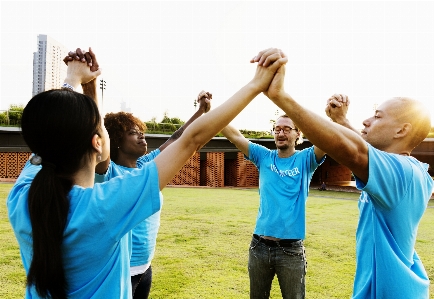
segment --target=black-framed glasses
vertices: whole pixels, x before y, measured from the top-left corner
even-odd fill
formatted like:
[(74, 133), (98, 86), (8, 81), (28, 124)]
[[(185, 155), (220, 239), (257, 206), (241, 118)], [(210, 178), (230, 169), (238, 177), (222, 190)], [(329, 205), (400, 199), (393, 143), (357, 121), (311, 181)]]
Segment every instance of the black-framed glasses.
[(274, 130), (274, 134), (278, 135), (282, 130), (284, 134), (288, 134), (293, 130), (298, 131), (298, 129), (296, 128), (294, 128), (287, 126), (283, 127), (275, 127)]

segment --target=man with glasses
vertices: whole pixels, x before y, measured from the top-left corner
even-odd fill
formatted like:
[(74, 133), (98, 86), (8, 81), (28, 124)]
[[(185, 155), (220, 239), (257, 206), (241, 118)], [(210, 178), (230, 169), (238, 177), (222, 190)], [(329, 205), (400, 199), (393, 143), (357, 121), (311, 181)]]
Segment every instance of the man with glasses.
[(250, 244), (248, 266), (250, 281), (250, 298), (269, 298), (273, 278), (277, 274), (283, 298), (305, 298), (305, 278), (307, 262), (303, 242), (305, 235), (305, 211), (310, 181), (315, 170), (324, 161), (325, 152), (315, 146), (296, 151), (295, 146), (302, 142), (302, 134), (287, 115), (282, 115), (276, 121), (274, 131), (274, 138), (277, 150), (272, 150), (249, 141), (234, 127), (228, 126), (222, 130), (222, 134), (242, 152), (246, 158), (254, 163), (259, 171), (259, 185), (260, 203), (255, 230)]

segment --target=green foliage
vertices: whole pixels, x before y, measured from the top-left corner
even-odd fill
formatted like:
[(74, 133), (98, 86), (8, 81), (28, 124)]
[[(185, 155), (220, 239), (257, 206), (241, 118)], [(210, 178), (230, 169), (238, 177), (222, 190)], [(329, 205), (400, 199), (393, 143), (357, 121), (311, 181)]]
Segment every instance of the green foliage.
[(169, 117), (167, 112), (165, 112), (162, 120), (161, 123), (179, 124), (181, 125), (185, 123), (185, 122), (181, 120), (181, 119), (177, 117), (171, 118)]
[(244, 137), (251, 139), (259, 139), (263, 138), (266, 139), (270, 139), (274, 138), (271, 134), (270, 136), (270, 132), (264, 131), (257, 131), (242, 129), (240, 130), (239, 130)]
[(5, 125), (8, 123), (8, 119), (7, 114), (6, 112), (2, 112), (1, 114), (0, 112), (0, 124)]

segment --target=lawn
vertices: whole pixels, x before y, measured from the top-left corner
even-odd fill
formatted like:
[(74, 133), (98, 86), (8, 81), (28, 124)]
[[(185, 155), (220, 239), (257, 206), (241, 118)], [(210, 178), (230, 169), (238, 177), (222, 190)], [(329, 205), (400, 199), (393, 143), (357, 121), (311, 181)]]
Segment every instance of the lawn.
[[(163, 191), (164, 197), (160, 231), (158, 237), (156, 254), (152, 264), (154, 275), (153, 285), (150, 297), (154, 299), (161, 298), (248, 298), (249, 286), (247, 268), (248, 247), (255, 222), (258, 204), (258, 189), (173, 188), (169, 187)], [(311, 190), (307, 205), (307, 235), (305, 243), (308, 262), (308, 270), (306, 280), (306, 299), (350, 298), (355, 267), (354, 239), (358, 216), (357, 205), (357, 193), (334, 192), (330, 191), (322, 192)], [(0, 298), (22, 298), (24, 293), (24, 274), (16, 242), (7, 219), (5, 204), (0, 206), (0, 249), (2, 253), (0, 260)], [(416, 247), (430, 277), (434, 277), (434, 259), (431, 254), (434, 237), (430, 229), (434, 224), (434, 204), (430, 203), (419, 229)], [(4, 201), (11, 184), (0, 184), (0, 197)], [(281, 298), (277, 280), (274, 280), (271, 298)], [(434, 290), (431, 285), (431, 295)]]

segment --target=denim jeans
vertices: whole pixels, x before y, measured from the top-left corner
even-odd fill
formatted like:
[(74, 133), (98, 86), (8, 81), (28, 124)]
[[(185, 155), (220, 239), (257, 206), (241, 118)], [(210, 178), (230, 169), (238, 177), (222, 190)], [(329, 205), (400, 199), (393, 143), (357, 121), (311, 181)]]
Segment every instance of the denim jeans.
[(250, 281), (250, 298), (258, 299), (269, 298), (272, 282), (275, 275), (277, 275), (283, 299), (301, 299), (305, 298), (305, 277), (307, 264), (306, 259), (304, 246), (302, 240), (293, 243), (286, 247), (271, 247), (266, 245), (253, 237), (250, 245), (249, 254), (248, 266)]
[(148, 269), (142, 274), (139, 274), (131, 277), (132, 288), (133, 292), (133, 298), (136, 299), (147, 299), (149, 295), (151, 287), (152, 281), (152, 269), (151, 264)]

